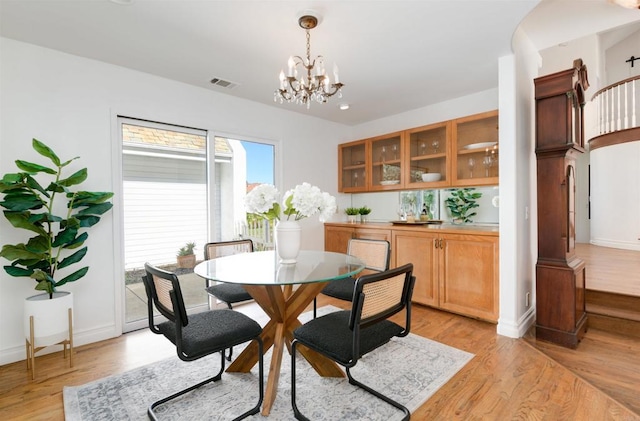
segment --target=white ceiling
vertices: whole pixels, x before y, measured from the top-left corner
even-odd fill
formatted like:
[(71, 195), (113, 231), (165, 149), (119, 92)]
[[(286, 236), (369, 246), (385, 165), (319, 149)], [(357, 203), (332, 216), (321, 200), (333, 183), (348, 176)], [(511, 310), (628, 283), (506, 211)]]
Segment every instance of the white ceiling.
[[(498, 83), (498, 58), (511, 53), (511, 37), (523, 18), (529, 14), (523, 27), (539, 49), (640, 18), (640, 13), (608, 4), (606, 0), (545, 0), (532, 12), (539, 0), (410, 0), (379, 1), (357, 0), (308, 1), (134, 0), (129, 5), (118, 5), (126, 0), (0, 0), (0, 35), (129, 68), (235, 96), (345, 124), (353, 125), (496, 87)], [(278, 84), (278, 75), (290, 55), (305, 55), (305, 35), (296, 22), (300, 12), (309, 9), (319, 12), (323, 19), (318, 27), (311, 31), (311, 55), (324, 55), (328, 70), (336, 63), (340, 66), (340, 79), (345, 85), (343, 99), (331, 98), (327, 104), (312, 104), (311, 109), (291, 104), (273, 103), (273, 93)], [(212, 86), (209, 81), (214, 77), (237, 83), (237, 87), (230, 90)], [(336, 105), (341, 102), (350, 103), (350, 110), (340, 111)]]

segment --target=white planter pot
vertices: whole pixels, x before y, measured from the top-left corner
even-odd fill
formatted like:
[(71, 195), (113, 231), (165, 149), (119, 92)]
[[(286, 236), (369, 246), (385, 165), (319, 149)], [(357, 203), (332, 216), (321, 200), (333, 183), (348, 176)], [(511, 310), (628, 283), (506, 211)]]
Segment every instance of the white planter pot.
[(276, 249), (277, 253), (280, 258), (280, 263), (289, 264), (296, 263), (296, 259), (300, 249), (301, 243), (301, 229), (297, 221), (279, 221), (276, 226), (275, 230), (276, 238)]
[(24, 332), (26, 340), (30, 340), (30, 316), (34, 317), (34, 347), (39, 348), (59, 343), (70, 338), (69, 329), (69, 309), (73, 309), (73, 293), (64, 291), (58, 291), (53, 294), (54, 298), (50, 299), (48, 293), (39, 294), (26, 298), (24, 304)]

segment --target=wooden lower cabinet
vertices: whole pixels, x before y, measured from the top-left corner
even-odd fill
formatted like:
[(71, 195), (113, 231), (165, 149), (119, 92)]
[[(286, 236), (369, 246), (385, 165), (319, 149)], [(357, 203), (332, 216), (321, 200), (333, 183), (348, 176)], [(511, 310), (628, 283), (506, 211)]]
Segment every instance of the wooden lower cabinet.
[(325, 250), (346, 253), (349, 239), (354, 238), (380, 239), (389, 241), (391, 245), (391, 267), (396, 267), (408, 263), (413, 263), (416, 280), (413, 296), (414, 302), (472, 317), (497, 323), (499, 312), (499, 238), (497, 233), (460, 228), (440, 229), (432, 229), (393, 226), (389, 224), (369, 225), (331, 223), (325, 225)]
[(333, 226), (325, 225), (324, 247), (325, 251), (329, 251), (343, 253), (347, 253), (348, 242), (352, 238), (372, 239), (389, 241), (391, 244), (391, 230), (387, 229), (367, 228), (357, 226)]
[(498, 238), (493, 236), (451, 234), (411, 231), (393, 231), (392, 242), (392, 252), (395, 257), (395, 262), (398, 266), (407, 263), (413, 263), (416, 280), (412, 301), (457, 313), (497, 323), (499, 311), (498, 301), (499, 297), (499, 247)]

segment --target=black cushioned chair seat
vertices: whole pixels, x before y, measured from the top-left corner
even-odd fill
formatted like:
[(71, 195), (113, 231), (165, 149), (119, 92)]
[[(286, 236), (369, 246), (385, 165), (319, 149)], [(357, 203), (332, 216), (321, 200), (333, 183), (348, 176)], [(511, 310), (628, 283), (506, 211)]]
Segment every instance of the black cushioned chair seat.
[(340, 363), (345, 365), (389, 341), (393, 337), (401, 334), (404, 329), (396, 323), (386, 320), (360, 330), (360, 354), (355, 359), (352, 354), (353, 340), (353, 331), (349, 329), (349, 323), (350, 311), (338, 311), (309, 321), (294, 331), (294, 337), (303, 343), (311, 346), (326, 354)]
[(353, 297), (355, 283), (355, 279), (351, 277), (342, 279), (329, 282), (326, 287), (322, 290), (322, 294), (335, 298), (337, 298), (346, 301), (351, 301)]
[(221, 283), (219, 284), (213, 285), (206, 288), (206, 291), (210, 294), (227, 303), (235, 303), (250, 300), (253, 298), (251, 296), (240, 284)]
[[(193, 356), (218, 350), (222, 350), (235, 345), (246, 342), (260, 335), (262, 329), (256, 321), (241, 313), (226, 309), (222, 309), (193, 314), (189, 316), (189, 324), (182, 328), (182, 351), (189, 356)], [(171, 322), (165, 322), (158, 325), (158, 329), (173, 343), (176, 344), (176, 337), (175, 324)]]

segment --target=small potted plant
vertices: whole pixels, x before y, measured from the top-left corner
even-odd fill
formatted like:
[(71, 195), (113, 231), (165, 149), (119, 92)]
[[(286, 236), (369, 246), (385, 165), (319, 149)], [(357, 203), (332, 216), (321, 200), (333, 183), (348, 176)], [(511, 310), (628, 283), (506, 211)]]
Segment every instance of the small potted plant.
[(358, 213), (359, 213), (361, 222), (364, 223), (368, 222), (368, 215), (371, 213), (372, 209), (366, 206), (364, 206), (359, 208)]
[(184, 246), (180, 248), (177, 254), (177, 264), (179, 268), (194, 268), (196, 263), (196, 257), (194, 251), (196, 246), (195, 242), (187, 242)]
[(460, 189), (453, 189), (449, 197), (445, 200), (445, 204), (449, 210), (450, 214), (451, 214), (453, 223), (466, 223), (473, 222), (471, 218), (477, 214), (476, 212), (470, 212), (475, 208), (480, 207), (476, 202), (483, 194), (479, 192), (474, 192), (475, 188), (462, 188)]
[(353, 207), (348, 207), (344, 210), (347, 216), (347, 221), (350, 223), (356, 223), (359, 213), (359, 208)]

